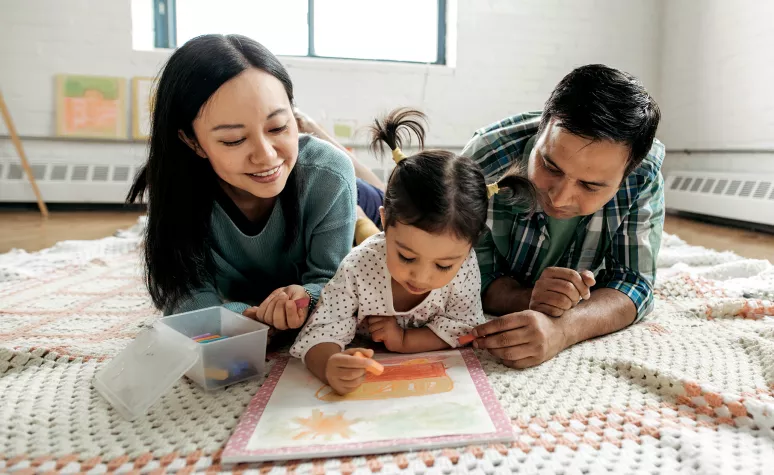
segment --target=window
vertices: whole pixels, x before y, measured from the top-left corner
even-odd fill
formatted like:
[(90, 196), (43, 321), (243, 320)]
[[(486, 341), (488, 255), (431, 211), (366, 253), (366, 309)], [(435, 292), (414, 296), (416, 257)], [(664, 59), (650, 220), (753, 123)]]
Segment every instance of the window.
[[(174, 48), (199, 35), (210, 33), (234, 33), (246, 35), (262, 43), (274, 53), (280, 55), (445, 64), (446, 0), (165, 0), (133, 0), (133, 5), (139, 2), (153, 5), (154, 46), (158, 48)], [(147, 22), (134, 21), (144, 27), (141, 32), (135, 28), (135, 45), (148, 43), (148, 39), (138, 40), (137, 35), (148, 35)], [(133, 7), (133, 17), (141, 16), (137, 12), (144, 9)]]

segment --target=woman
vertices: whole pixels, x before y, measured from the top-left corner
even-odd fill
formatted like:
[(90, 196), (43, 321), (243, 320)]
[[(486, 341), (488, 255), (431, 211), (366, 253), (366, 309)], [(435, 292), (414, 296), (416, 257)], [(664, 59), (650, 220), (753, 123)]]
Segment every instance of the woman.
[(152, 119), (149, 158), (129, 192), (127, 202), (137, 202), (148, 192), (148, 224), (145, 247), (148, 288), (155, 305), (167, 314), (223, 304), (234, 311), (247, 314), (280, 330), (302, 326), (322, 287), (335, 273), (339, 264), (351, 247), (355, 221), (356, 191), (354, 171), (347, 155), (325, 141), (299, 133), (293, 110), (293, 88), (289, 75), (278, 59), (259, 43), (240, 35), (209, 35), (193, 38), (172, 54), (159, 79)]

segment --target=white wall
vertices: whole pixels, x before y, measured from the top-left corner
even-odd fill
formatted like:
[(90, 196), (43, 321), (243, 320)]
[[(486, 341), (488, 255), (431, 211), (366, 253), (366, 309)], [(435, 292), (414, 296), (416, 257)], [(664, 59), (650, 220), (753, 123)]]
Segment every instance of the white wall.
[(774, 153), (706, 153), (680, 154), (677, 150), (774, 150), (774, 1), (744, 0), (666, 0), (663, 9), (662, 65), (660, 91), (663, 120), (659, 135), (671, 152), (665, 164), (665, 170), (707, 170), (774, 173)]
[[(430, 145), (460, 148), (475, 129), (516, 112), (540, 108), (557, 81), (575, 66), (593, 62), (606, 63), (638, 75), (658, 99), (659, 95), (661, 0), (487, 0), (457, 0), (456, 64), (452, 67), (326, 60), (303, 58), (283, 58), (296, 85), (298, 105), (321, 120), (348, 119), (365, 125), (376, 115), (396, 106), (409, 105), (421, 108), (430, 115)], [(58, 73), (112, 75), (125, 77), (154, 75), (169, 55), (169, 51), (133, 51), (130, 0), (0, 0), (0, 85), (32, 162), (56, 163), (61, 162), (139, 164), (144, 158), (145, 144), (54, 140), (53, 76)], [(6, 138), (0, 138), (0, 160), (15, 160), (15, 152)], [(0, 124), (0, 137), (8, 134)]]

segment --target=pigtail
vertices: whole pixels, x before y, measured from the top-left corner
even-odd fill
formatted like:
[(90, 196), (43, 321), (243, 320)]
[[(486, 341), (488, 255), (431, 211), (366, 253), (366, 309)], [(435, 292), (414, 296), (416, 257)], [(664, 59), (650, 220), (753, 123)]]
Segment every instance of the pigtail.
[(513, 206), (519, 208), (523, 213), (530, 214), (536, 212), (537, 198), (537, 194), (534, 186), (525, 175), (523, 167), (517, 165), (508, 170), (497, 182), (487, 186), (487, 191), (490, 198), (495, 194), (500, 195), (506, 194), (506, 200)]
[(411, 143), (412, 136), (416, 137), (420, 149), (424, 149), (425, 137), (426, 114), (409, 108), (400, 108), (394, 110), (381, 120), (376, 119), (370, 129), (372, 137), (370, 147), (375, 154), (385, 153), (384, 146), (387, 145), (392, 152), (394, 160), (398, 163), (405, 157), (401, 150), (403, 146)]

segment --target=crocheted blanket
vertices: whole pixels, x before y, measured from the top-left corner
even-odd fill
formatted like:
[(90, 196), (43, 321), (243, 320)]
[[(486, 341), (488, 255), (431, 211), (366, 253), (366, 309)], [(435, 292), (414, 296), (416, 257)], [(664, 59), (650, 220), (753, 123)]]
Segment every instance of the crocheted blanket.
[(231, 467), (220, 466), (220, 452), (261, 381), (240, 384), (209, 394), (183, 377), (146, 416), (131, 423), (124, 420), (91, 388), (93, 374), (157, 316), (142, 285), (138, 248), (143, 221), (132, 229), (102, 240), (62, 242), (50, 249), (31, 254), (16, 250), (0, 256), (0, 472), (176, 471), (181, 472), (259, 469), (261, 473), (503, 473), (771, 473), (774, 462), (774, 268), (768, 261), (743, 259), (737, 255), (690, 246), (674, 236), (666, 236), (660, 256), (655, 310), (644, 322), (619, 332), (574, 346), (541, 366), (523, 371), (506, 369), (483, 353), (478, 354), (500, 401), (512, 419), (516, 442), (505, 445), (478, 446), (385, 455)]

